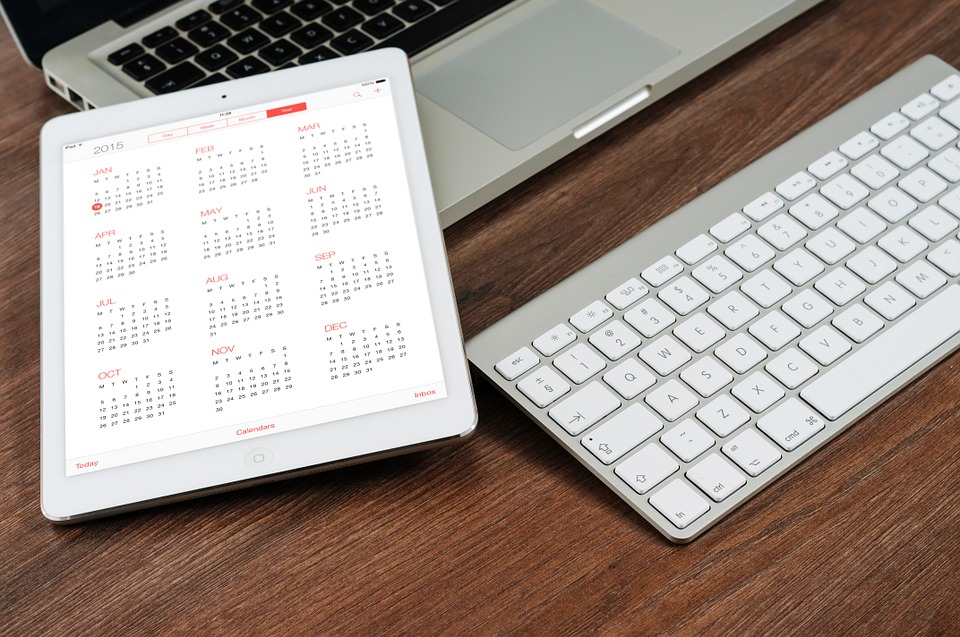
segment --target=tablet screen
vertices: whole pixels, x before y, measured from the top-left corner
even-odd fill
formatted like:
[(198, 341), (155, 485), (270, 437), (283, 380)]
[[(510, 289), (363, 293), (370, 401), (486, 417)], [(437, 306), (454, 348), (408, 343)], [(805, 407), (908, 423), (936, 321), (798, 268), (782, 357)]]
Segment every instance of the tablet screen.
[(71, 476), (343, 419), (444, 397), (446, 390), (389, 81), (375, 77), (366, 82), (63, 146), (65, 473)]

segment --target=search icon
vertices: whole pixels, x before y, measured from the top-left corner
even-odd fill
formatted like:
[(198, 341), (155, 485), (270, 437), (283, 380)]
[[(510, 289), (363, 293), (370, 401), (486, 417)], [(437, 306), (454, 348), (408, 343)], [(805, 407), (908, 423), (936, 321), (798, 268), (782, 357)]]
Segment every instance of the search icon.
[(359, 91), (355, 91), (353, 94), (353, 97), (362, 97), (362, 95)]

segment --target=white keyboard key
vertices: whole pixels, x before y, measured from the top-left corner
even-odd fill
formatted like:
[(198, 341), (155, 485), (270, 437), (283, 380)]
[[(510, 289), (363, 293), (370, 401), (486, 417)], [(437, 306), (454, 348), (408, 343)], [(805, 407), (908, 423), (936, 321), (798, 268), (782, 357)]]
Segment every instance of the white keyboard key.
[(869, 246), (846, 262), (847, 267), (854, 272), (869, 284), (875, 284), (897, 269), (896, 262), (874, 246)]
[(932, 95), (944, 102), (948, 102), (952, 100), (960, 94), (960, 76), (954, 74), (939, 83), (931, 89)]
[(602, 328), (589, 337), (589, 342), (608, 358), (613, 361), (618, 360), (632, 350), (640, 345), (641, 341), (635, 332), (616, 319)]
[(692, 265), (718, 249), (718, 244), (712, 239), (705, 234), (700, 234), (676, 251), (676, 256), (689, 265)]
[(609, 306), (599, 300), (592, 303), (569, 318), (570, 323), (579, 330), (584, 333), (588, 333), (601, 324), (613, 316), (613, 312)]
[(720, 293), (741, 279), (743, 275), (742, 271), (722, 256), (716, 255), (692, 271), (692, 275), (702, 284), (715, 293)]
[(869, 196), (870, 192), (863, 184), (846, 173), (843, 173), (832, 180), (823, 186), (820, 191), (825, 197), (844, 210), (848, 210), (864, 199)]
[(885, 190), (868, 202), (868, 207), (877, 212), (885, 219), (891, 223), (896, 223), (917, 209), (917, 203), (897, 188), (892, 187)]
[(642, 392), (655, 384), (657, 378), (634, 358), (630, 358), (603, 375), (603, 380), (620, 394), (625, 399), (629, 400), (634, 398)]
[(734, 242), (724, 251), (725, 255), (747, 272), (752, 272), (775, 257), (775, 252), (771, 247), (753, 234), (748, 234)]
[(758, 229), (757, 233), (775, 247), (782, 251), (787, 249), (803, 239), (807, 236), (807, 232), (801, 225), (791, 218), (784, 214), (779, 214)]
[(745, 216), (740, 213), (733, 213), (722, 221), (711, 227), (709, 233), (722, 243), (728, 242), (749, 229), (751, 225), (749, 220)]
[(753, 429), (748, 429), (722, 447), (722, 451), (746, 472), (751, 476), (755, 477), (759, 475), (782, 458), (782, 454), (769, 442)]
[(534, 340), (533, 345), (539, 352), (545, 356), (551, 356), (562, 349), (577, 339), (576, 333), (567, 325), (562, 323), (557, 325)]
[(794, 250), (773, 264), (774, 269), (794, 284), (798, 286), (805, 284), (824, 271), (824, 265), (804, 249), (800, 248)]
[(605, 368), (606, 364), (600, 356), (583, 343), (579, 343), (569, 350), (554, 360), (554, 365), (576, 384), (580, 384)]
[(649, 288), (636, 278), (631, 278), (607, 294), (604, 298), (618, 310), (623, 310), (645, 296), (649, 293)]
[(767, 357), (766, 351), (755, 341), (744, 333), (736, 335), (716, 349), (715, 354), (735, 372), (743, 374)]
[(952, 191), (942, 198), (938, 202), (941, 207), (960, 219), (960, 187), (956, 187)]
[(666, 420), (672, 422), (678, 419), (686, 413), (697, 406), (699, 402), (695, 395), (678, 381), (674, 379), (670, 379), (646, 396), (645, 401)]
[(935, 111), (939, 108), (940, 103), (928, 93), (923, 93), (906, 104), (900, 109), (901, 113), (913, 120), (917, 121)]
[(768, 308), (784, 298), (793, 290), (790, 286), (769, 268), (760, 272), (755, 276), (741, 285), (740, 289), (759, 305), (764, 308)]
[(774, 311), (765, 315), (749, 327), (749, 333), (773, 351), (779, 350), (792, 340), (800, 335), (801, 331), (795, 323), (778, 311)]
[(750, 420), (750, 414), (737, 402), (728, 394), (722, 394), (696, 413), (697, 418), (711, 429), (718, 436), (725, 437)]
[(690, 462), (715, 444), (714, 438), (692, 419), (687, 419), (674, 426), (661, 437), (661, 442), (684, 462)]
[(665, 335), (654, 341), (639, 352), (639, 357), (658, 373), (662, 376), (666, 376), (683, 365), (691, 359), (690, 353), (671, 336)]
[(687, 276), (683, 276), (667, 285), (659, 292), (658, 297), (678, 314), (683, 315), (688, 314), (707, 301), (710, 295), (706, 290)]
[(952, 183), (957, 183), (960, 179), (960, 151), (956, 148), (949, 148), (938, 155), (928, 162), (928, 166), (936, 172), (942, 177)]
[(782, 309), (802, 326), (806, 328), (812, 327), (828, 316), (833, 312), (833, 306), (817, 293), (808, 289), (802, 291), (783, 304)]
[(888, 144), (881, 149), (881, 155), (890, 160), (902, 169), (907, 170), (911, 169), (929, 156), (929, 151), (921, 144), (909, 136), (902, 136)]
[(799, 401), (795, 398), (790, 398), (777, 407), (768, 414), (758, 420), (757, 427), (767, 435), (786, 451), (792, 451), (808, 440), (814, 435), (825, 428), (825, 422)]
[(830, 266), (836, 263), (856, 250), (856, 245), (849, 239), (834, 228), (827, 228), (805, 243), (805, 247)]
[(812, 230), (816, 230), (835, 218), (839, 215), (839, 210), (819, 194), (814, 193), (801, 200), (789, 209), (789, 213), (800, 221), (806, 226)]
[(798, 342), (800, 348), (824, 366), (830, 365), (853, 348), (849, 341), (829, 325), (825, 324)]
[(598, 382), (592, 382), (584, 387), (549, 410), (548, 415), (571, 435), (578, 435), (597, 422), (620, 407), (621, 403), (612, 392)]
[(816, 187), (817, 183), (810, 175), (803, 171), (801, 171), (779, 184), (775, 189), (778, 194), (786, 200), (791, 201), (795, 200), (804, 194)]
[(908, 119), (899, 113), (895, 112), (885, 117), (872, 126), (871, 125), (870, 131), (883, 140), (888, 140), (897, 134), (909, 127), (910, 123)]
[(939, 268), (949, 276), (960, 276), (960, 243), (951, 239), (928, 254), (927, 259)]
[(540, 408), (544, 408), (571, 390), (569, 385), (552, 369), (546, 366), (541, 368), (518, 383), (517, 388)]
[(725, 337), (726, 333), (720, 325), (704, 313), (698, 313), (690, 318), (673, 330), (674, 334), (692, 350), (697, 353), (702, 352)]
[(866, 290), (866, 286), (861, 279), (845, 268), (841, 267), (830, 272), (815, 283), (815, 288), (839, 307), (845, 305), (856, 298)]
[(683, 271), (683, 266), (677, 259), (670, 255), (668, 255), (642, 271), (641, 277), (654, 287), (658, 287)]
[(832, 151), (822, 157), (808, 167), (807, 171), (820, 180), (824, 180), (828, 179), (848, 166), (848, 161), (837, 152)]
[(664, 425), (649, 410), (639, 404), (634, 404), (593, 430), (582, 439), (581, 443), (602, 462), (609, 465), (662, 429)]
[(853, 160), (857, 160), (863, 157), (879, 146), (879, 140), (868, 132), (864, 131), (856, 135), (846, 142), (840, 145), (839, 150), (845, 155)]
[(960, 128), (960, 101), (957, 101), (940, 110), (939, 116), (958, 128)]
[(712, 357), (706, 356), (693, 363), (680, 374), (680, 378), (689, 385), (703, 397), (711, 396), (728, 384), (732, 382), (734, 378), (732, 374)]
[(895, 324), (801, 391), (801, 397), (829, 419), (834, 421), (945, 342), (960, 332), (960, 312), (956, 311), (960, 304), (960, 286), (953, 284)]
[(654, 299), (648, 299), (623, 315), (624, 320), (646, 337), (652, 337), (676, 321), (675, 315), (658, 301)]
[(956, 219), (948, 214), (938, 207), (934, 205), (926, 208), (912, 217), (909, 221), (909, 225), (920, 233), (931, 242), (936, 242), (950, 234), (958, 228), (958, 223)]
[(511, 381), (517, 378), (527, 371), (539, 364), (540, 360), (528, 347), (522, 347), (496, 364), (495, 368), (506, 380)]
[(923, 299), (928, 297), (947, 284), (947, 280), (944, 276), (925, 261), (917, 261), (898, 274), (895, 280), (917, 297)]
[(929, 244), (918, 234), (906, 226), (898, 226), (879, 239), (878, 246), (902, 263), (906, 263), (927, 249)]
[(818, 373), (819, 369), (814, 362), (796, 348), (789, 348), (772, 360), (765, 366), (765, 370), (773, 376), (789, 389), (795, 389)]
[(936, 174), (924, 167), (921, 167), (898, 182), (899, 187), (913, 197), (922, 203), (926, 203), (930, 201), (940, 194), (947, 190), (948, 186), (947, 182), (940, 178)]
[(743, 207), (743, 212), (754, 221), (759, 222), (763, 221), (775, 212), (784, 206), (784, 201), (772, 192), (768, 192)]
[(657, 493), (650, 497), (650, 504), (654, 507), (679, 529), (685, 528), (697, 519), (707, 513), (710, 509), (709, 503), (691, 487), (682, 480), (676, 479), (667, 485)]
[(883, 326), (883, 322), (877, 315), (858, 302), (832, 320), (832, 324), (840, 330), (854, 342), (861, 343), (880, 330)]
[(746, 379), (733, 387), (731, 391), (740, 400), (756, 413), (761, 413), (781, 399), (785, 394), (783, 388), (766, 374), (762, 372), (755, 372)]
[(862, 207), (851, 212), (838, 221), (837, 227), (859, 243), (863, 244), (868, 242), (886, 230), (887, 226), (878, 216)]
[(686, 472), (687, 478), (715, 501), (719, 502), (725, 499), (734, 492), (746, 484), (746, 478), (726, 460), (722, 459), (717, 453), (708, 456)]
[(864, 298), (864, 302), (887, 320), (894, 320), (916, 304), (914, 297), (893, 281), (888, 281), (880, 286)]
[(911, 130), (910, 135), (932, 150), (940, 150), (958, 138), (957, 130), (937, 117), (931, 117)]
[(872, 154), (862, 161), (851, 168), (851, 174), (871, 188), (878, 189), (896, 179), (900, 174), (896, 167), (884, 158), (876, 154)]
[(726, 294), (715, 302), (707, 307), (707, 312), (731, 330), (737, 329), (751, 320), (759, 314), (758, 308), (738, 291), (734, 291)]
[(615, 468), (615, 473), (639, 494), (643, 495), (659, 484), (669, 476), (679, 470), (679, 464), (665, 451), (656, 444), (648, 444), (626, 459)]

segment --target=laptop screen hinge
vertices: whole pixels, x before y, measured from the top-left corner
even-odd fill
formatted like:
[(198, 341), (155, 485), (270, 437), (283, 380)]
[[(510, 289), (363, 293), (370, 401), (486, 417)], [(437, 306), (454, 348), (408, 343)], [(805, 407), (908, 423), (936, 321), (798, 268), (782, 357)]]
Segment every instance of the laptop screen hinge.
[(123, 27), (129, 27), (151, 16), (161, 10), (173, 4), (179, 2), (179, 0), (148, 0), (136, 6), (121, 12), (112, 19)]

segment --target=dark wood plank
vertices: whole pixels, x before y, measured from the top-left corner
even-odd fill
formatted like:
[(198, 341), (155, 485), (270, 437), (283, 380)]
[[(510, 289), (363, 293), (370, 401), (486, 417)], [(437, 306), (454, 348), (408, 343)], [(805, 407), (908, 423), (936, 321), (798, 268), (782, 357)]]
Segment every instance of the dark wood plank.
[[(70, 527), (57, 527), (43, 520), (38, 507), (39, 336), (38, 131), (43, 122), (72, 108), (45, 88), (41, 76), (26, 67), (7, 33), (0, 34), (0, 176), (3, 224), (0, 389), (4, 398), (0, 426), (0, 634), (20, 635), (191, 634), (641, 634), (780, 635), (958, 634), (960, 607), (960, 355), (952, 356), (690, 546), (668, 544), (488, 386), (477, 384), (480, 426), (472, 440), (459, 446)], [(960, 67), (960, 0), (830, 0), (446, 231), (464, 330), (469, 337), (926, 52)]]

